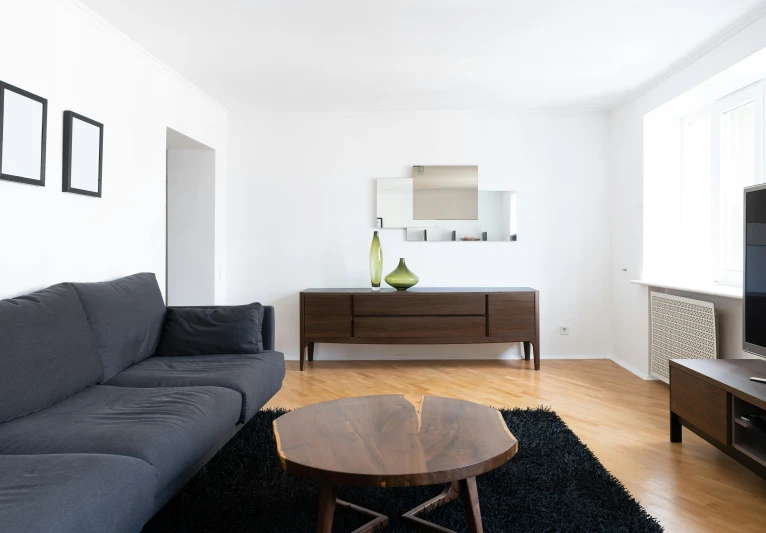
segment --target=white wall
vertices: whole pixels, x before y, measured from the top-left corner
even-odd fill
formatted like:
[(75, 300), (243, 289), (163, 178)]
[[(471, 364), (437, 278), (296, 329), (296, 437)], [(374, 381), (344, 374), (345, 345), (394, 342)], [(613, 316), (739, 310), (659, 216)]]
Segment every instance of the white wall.
[(215, 151), (208, 149), (169, 149), (167, 155), (167, 304), (176, 306), (211, 305), (215, 302)]
[[(518, 191), (518, 243), (406, 243), (404, 230), (380, 230), (386, 275), (403, 256), (425, 286), (530, 286), (541, 290), (542, 356), (607, 356), (610, 349), (606, 159), (609, 117), (595, 114), (521, 113), (517, 114), (449, 113), (254, 113), (232, 114), (230, 134), (227, 302), (236, 303), (259, 301), (277, 306), (277, 348), (296, 359), (299, 339), (298, 292), (309, 287), (369, 287), (368, 254), (375, 221), (375, 177), (409, 177), (412, 164), (479, 164), (481, 189)], [(432, 357), (497, 357), (518, 355), (518, 347), (505, 345), (457, 346), (367, 346), (317, 345), (317, 358)], [(570, 336), (558, 335), (559, 324), (571, 326)]]
[[(762, 17), (745, 24), (735, 33), (722, 40), (709, 51), (659, 84), (614, 111), (611, 118), (611, 129), (609, 185), (610, 225), (612, 232), (611, 269), (611, 310), (614, 345), (612, 349), (615, 356), (638, 373), (647, 375), (649, 370), (648, 315), (648, 288), (629, 283), (642, 276), (643, 260), (643, 199), (644, 195), (643, 166), (643, 117), (647, 113), (699, 84), (725, 69), (766, 47), (766, 17)], [(721, 301), (720, 305), (727, 316), (727, 339), (734, 338), (738, 320), (742, 321), (733, 308), (737, 303)], [(721, 355), (728, 358), (742, 357), (741, 350), (735, 347), (736, 343), (722, 340)], [(697, 295), (685, 295), (708, 301), (715, 299)]]
[[(184, 133), (217, 150), (216, 260), (219, 269), (226, 248), (221, 196), (224, 190), (228, 112), (72, 0), (0, 0), (0, 79), (48, 99), (48, 124), (46, 188), (0, 180), (0, 297), (14, 296), (64, 280), (104, 280), (139, 271), (155, 271), (161, 287), (165, 285), (165, 162), (166, 126)], [(103, 197), (99, 199), (61, 192), (63, 110), (72, 110), (104, 123)], [(220, 295), (224, 289), (222, 283), (215, 287)]]

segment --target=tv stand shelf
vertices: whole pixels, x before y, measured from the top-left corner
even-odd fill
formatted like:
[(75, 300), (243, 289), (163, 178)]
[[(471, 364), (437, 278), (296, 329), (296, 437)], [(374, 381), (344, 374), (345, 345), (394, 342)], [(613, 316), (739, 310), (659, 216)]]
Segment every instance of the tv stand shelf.
[(750, 381), (750, 377), (766, 377), (766, 361), (758, 359), (737, 360), (670, 360), (670, 442), (681, 442), (683, 425), (759, 475), (766, 478), (766, 384)]

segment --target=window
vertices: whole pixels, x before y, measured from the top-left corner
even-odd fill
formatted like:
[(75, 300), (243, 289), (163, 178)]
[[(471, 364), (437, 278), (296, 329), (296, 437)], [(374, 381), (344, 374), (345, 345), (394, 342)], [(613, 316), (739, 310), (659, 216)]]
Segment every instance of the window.
[(681, 232), (684, 248), (681, 253), (686, 257), (685, 271), (694, 270), (695, 277), (713, 279), (713, 263), (711, 234), (712, 222), (712, 179), (711, 175), (712, 147), (711, 132), (712, 116), (708, 113), (690, 120), (685, 125), (683, 133), (682, 176), (682, 227)]
[[(702, 251), (700, 259), (715, 282), (728, 285), (741, 285), (743, 264), (743, 188), (763, 182), (763, 83), (759, 83), (734, 93), (687, 117), (683, 124), (683, 169), (682, 188), (684, 229), (683, 235), (692, 236), (692, 247), (698, 252)], [(710, 228), (710, 233), (704, 230), (705, 225)], [(692, 224), (701, 228), (691, 228)]]

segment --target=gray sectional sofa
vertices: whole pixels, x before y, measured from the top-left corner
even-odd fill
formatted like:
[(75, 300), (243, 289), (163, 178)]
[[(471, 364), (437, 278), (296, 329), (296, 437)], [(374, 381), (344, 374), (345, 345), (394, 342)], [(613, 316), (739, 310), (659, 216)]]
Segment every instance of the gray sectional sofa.
[(62, 283), (26, 296), (0, 301), (0, 531), (4, 533), (55, 533), (136, 532), (280, 389), (285, 371), (283, 354), (274, 351), (274, 312), (272, 307), (263, 307), (262, 352), (161, 357), (155, 355), (162, 333), (167, 312), (154, 274), (144, 273), (105, 283)]

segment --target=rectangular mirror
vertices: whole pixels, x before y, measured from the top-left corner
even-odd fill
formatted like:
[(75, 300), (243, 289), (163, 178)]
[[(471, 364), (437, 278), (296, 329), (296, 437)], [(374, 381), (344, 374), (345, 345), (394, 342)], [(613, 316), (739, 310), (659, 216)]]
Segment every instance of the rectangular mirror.
[(413, 166), (412, 172), (413, 184), (413, 220), (477, 220), (479, 216), (478, 166)]
[(0, 81), (0, 179), (42, 186), (45, 186), (45, 157), (47, 106), (47, 100), (6, 83)]
[(379, 228), (405, 228), (414, 226), (423, 227), (435, 227), (435, 221), (417, 221), (413, 220), (413, 180), (409, 178), (377, 178), (376, 183), (376, 215)]
[(92, 196), (101, 197), (102, 169), (103, 143), (103, 125), (100, 123), (71, 111), (65, 111), (64, 116), (64, 155), (63, 166), (64, 170), (63, 191)]
[(435, 227), (427, 228), (420, 226), (407, 228), (407, 241), (462, 241), (466, 242), (477, 241), (511, 242), (517, 240), (517, 193), (513, 191), (478, 191), (478, 220), (442, 220), (436, 221)]

